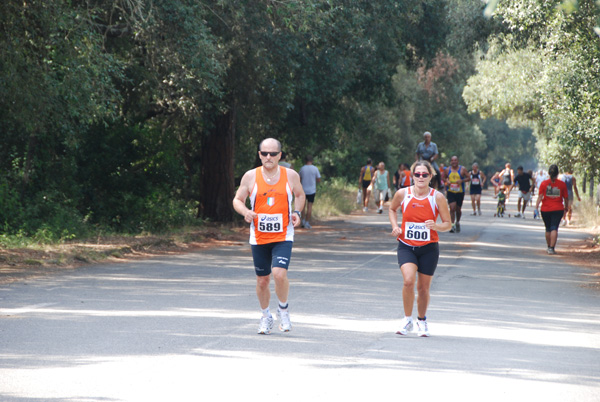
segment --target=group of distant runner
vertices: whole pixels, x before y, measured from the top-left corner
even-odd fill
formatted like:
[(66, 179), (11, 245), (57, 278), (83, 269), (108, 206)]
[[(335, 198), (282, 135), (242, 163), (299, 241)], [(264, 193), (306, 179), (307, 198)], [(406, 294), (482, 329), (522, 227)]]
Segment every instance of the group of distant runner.
[[(361, 168), (359, 180), (359, 196), (364, 212), (368, 211), (369, 195), (374, 192), (378, 214), (382, 213), (386, 198), (390, 200), (388, 214), (392, 230), (391, 234), (397, 241), (397, 260), (403, 279), (402, 295), (404, 314), (397, 335), (406, 335), (416, 327), (419, 336), (428, 337), (429, 331), (426, 318), (431, 284), (439, 259), (438, 232), (460, 233), (461, 212), (467, 184), (471, 197), (472, 215), (481, 215), (481, 194), (487, 178), (475, 162), (469, 171), (459, 164), (458, 156), (452, 156), (448, 167), (439, 166), (436, 161), (439, 157), (437, 145), (431, 141), (431, 133), (424, 132), (424, 141), (418, 144), (413, 165), (401, 163), (391, 180), (383, 162), (374, 167), (371, 159)], [(270, 334), (275, 322), (270, 311), (270, 277), (274, 277), (276, 294), (279, 300), (277, 314), (280, 331), (289, 332), (292, 326), (288, 310), (289, 282), (287, 275), (291, 257), (295, 226), (310, 228), (311, 207), (320, 175), (309, 156), (299, 174), (281, 162), (281, 142), (269, 137), (259, 144), (258, 155), (262, 165), (245, 173), (233, 201), (233, 207), (250, 225), (250, 241), (256, 277), (256, 293), (262, 313), (258, 334)], [(541, 170), (535, 175), (518, 166), (516, 176), (508, 162), (503, 170), (493, 175), (491, 179), (499, 207), (497, 214), (503, 215), (512, 190), (518, 190), (517, 216), (524, 216), (526, 207), (537, 189), (538, 195), (534, 213), (544, 220), (548, 253), (554, 255), (558, 229), (564, 216), (566, 224), (570, 223), (573, 192), (580, 199), (575, 179), (571, 173), (564, 173), (559, 180), (558, 166), (550, 165), (547, 175)], [(412, 319), (415, 297), (417, 306), (417, 320)], [(399, 213), (403, 216), (398, 223)]]
[[(459, 164), (457, 156), (452, 156), (448, 167), (443, 164), (438, 165), (436, 161), (439, 157), (438, 147), (431, 139), (431, 132), (425, 132), (423, 136), (424, 141), (418, 144), (415, 155), (415, 161), (424, 160), (429, 161), (436, 173), (430, 185), (446, 195), (450, 209), (452, 225), (451, 233), (460, 233), (460, 222), (462, 215), (462, 208), (467, 189), (469, 193), (473, 216), (481, 215), (481, 200), (482, 192), (488, 179), (484, 172), (480, 170), (478, 163), (473, 163), (470, 170)], [(494, 196), (498, 201), (494, 216), (502, 217), (506, 215), (511, 216), (507, 211), (507, 204), (510, 199), (511, 193), (517, 193), (517, 208), (513, 216), (525, 218), (525, 212), (528, 205), (532, 206), (535, 193), (539, 193), (539, 189), (543, 181), (550, 178), (549, 173), (541, 169), (535, 172), (531, 170), (525, 171), (520, 165), (515, 172), (508, 161), (502, 170), (496, 171), (489, 180), (494, 190)], [(380, 162), (375, 169), (372, 164), (372, 160), (368, 159), (366, 165), (361, 168), (359, 181), (361, 190), (363, 211), (367, 212), (369, 203), (370, 195), (374, 194), (378, 213), (382, 213), (384, 201), (390, 196), (390, 187), (395, 191), (410, 186), (414, 183), (408, 164), (402, 163), (398, 165), (398, 169), (393, 176), (393, 188), (389, 183), (389, 175), (385, 168), (384, 162)], [(571, 172), (565, 172), (558, 178), (567, 185), (568, 199), (561, 225), (570, 225), (572, 221), (572, 206), (575, 195), (579, 200), (579, 195), (575, 178)], [(534, 210), (533, 215), (534, 219), (542, 218), (538, 211)], [(385, 200), (382, 195), (386, 196)]]
[[(525, 218), (525, 210), (528, 204), (532, 205), (533, 201), (533, 196), (537, 194), (545, 195), (540, 193), (540, 188), (543, 182), (551, 178), (550, 170), (547, 172), (541, 169), (535, 172), (531, 170), (525, 172), (522, 166), (518, 166), (516, 177), (510, 163), (506, 163), (505, 168), (501, 171), (495, 173), (492, 177), (491, 182), (494, 187), (494, 197), (498, 198), (499, 202), (497, 212), (502, 208), (503, 214), (505, 210), (505, 204), (508, 202), (512, 189), (518, 189), (517, 212), (514, 217), (521, 217)], [(570, 225), (572, 221), (572, 209), (575, 195), (580, 202), (580, 198), (575, 177), (572, 173), (567, 171), (555, 178), (561, 181), (566, 185), (567, 191), (567, 199), (565, 202), (565, 214), (561, 219), (562, 225)], [(535, 208), (533, 218), (540, 218), (539, 211)]]

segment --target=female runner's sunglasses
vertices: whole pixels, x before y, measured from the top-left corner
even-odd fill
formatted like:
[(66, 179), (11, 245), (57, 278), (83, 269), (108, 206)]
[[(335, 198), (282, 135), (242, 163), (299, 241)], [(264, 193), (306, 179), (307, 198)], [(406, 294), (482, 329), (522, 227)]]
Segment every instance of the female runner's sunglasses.
[(418, 178), (422, 177), (425, 178), (427, 178), (431, 175), (428, 173), (421, 173), (417, 172), (413, 174), (414, 176)]
[(271, 152), (259, 151), (262, 156), (267, 157), (265, 156), (269, 155), (273, 157), (277, 156), (280, 152)]

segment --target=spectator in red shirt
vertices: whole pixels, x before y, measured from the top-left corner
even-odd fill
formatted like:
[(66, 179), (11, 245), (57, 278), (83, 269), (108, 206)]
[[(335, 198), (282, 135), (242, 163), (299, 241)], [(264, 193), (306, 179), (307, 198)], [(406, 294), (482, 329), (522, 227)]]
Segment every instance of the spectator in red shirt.
[(541, 215), (545, 225), (546, 231), (545, 236), (548, 247), (547, 254), (556, 254), (555, 249), (558, 233), (558, 228), (563, 217), (568, 200), (568, 193), (566, 184), (562, 181), (558, 179), (559, 170), (556, 164), (550, 166), (548, 171), (550, 178), (542, 182), (539, 188), (538, 198), (536, 204), (536, 212), (541, 205)]

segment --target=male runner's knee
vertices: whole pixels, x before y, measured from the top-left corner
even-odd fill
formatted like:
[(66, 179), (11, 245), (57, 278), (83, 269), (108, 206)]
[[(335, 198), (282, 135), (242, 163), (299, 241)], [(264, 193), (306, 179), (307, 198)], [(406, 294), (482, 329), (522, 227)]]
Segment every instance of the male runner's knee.
[(257, 286), (260, 288), (268, 288), (270, 281), (270, 275), (265, 275), (267, 276), (257, 276)]
[(277, 281), (286, 280), (287, 278), (287, 270), (283, 268), (279, 268), (275, 267), (273, 269), (273, 275), (275, 280)]

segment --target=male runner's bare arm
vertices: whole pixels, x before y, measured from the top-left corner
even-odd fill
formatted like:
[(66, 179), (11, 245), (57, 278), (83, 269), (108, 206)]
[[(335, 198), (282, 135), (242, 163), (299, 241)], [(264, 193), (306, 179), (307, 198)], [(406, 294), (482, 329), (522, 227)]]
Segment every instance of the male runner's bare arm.
[(468, 173), (464, 167), (461, 171), (464, 173), (464, 177), (466, 178), (462, 178), (463, 177), (461, 173), (461, 175), (462, 182), (469, 182), (471, 181), (471, 177)]
[[(297, 172), (292, 169), (287, 169), (288, 181), (291, 186), (292, 192), (295, 198), (294, 205), (295, 211), (301, 211), (304, 209), (305, 201), (306, 197), (302, 186), (300, 178)], [(292, 213), (292, 223), (295, 228), (302, 222), (300, 216), (296, 213)]]
[(578, 190), (575, 177), (573, 175), (572, 180), (573, 184), (573, 188), (574, 192), (577, 197), (578, 201), (581, 201)]
[(359, 177), (359, 188), (362, 188), (362, 183), (364, 176), (365, 171), (365, 167), (362, 167), (361, 170)]
[(255, 174), (255, 169), (250, 171), (246, 172), (242, 178), (240, 185), (235, 195), (233, 200), (233, 204), (234, 210), (244, 217), (244, 220), (249, 223), (255, 219), (257, 215), (254, 211), (246, 207), (246, 200), (250, 193), (251, 189), (254, 185), (256, 177)]

